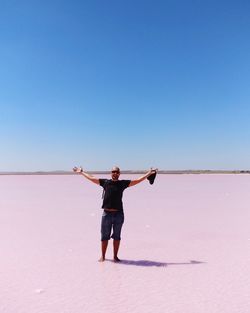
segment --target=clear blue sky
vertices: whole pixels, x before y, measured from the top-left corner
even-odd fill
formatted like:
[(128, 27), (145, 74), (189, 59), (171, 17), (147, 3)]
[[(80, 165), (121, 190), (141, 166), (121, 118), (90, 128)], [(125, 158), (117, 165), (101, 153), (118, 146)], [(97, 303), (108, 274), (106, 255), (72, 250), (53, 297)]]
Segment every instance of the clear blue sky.
[(107, 1), (99, 0), (75, 1), (51, 0), (35, 1), (0, 0), (0, 113), (0, 171), (68, 170), (74, 165), (81, 165), (87, 170), (106, 170), (116, 163), (123, 169), (146, 169), (152, 166), (164, 169), (250, 169), (250, 1), (229, 1), (145, 0)]

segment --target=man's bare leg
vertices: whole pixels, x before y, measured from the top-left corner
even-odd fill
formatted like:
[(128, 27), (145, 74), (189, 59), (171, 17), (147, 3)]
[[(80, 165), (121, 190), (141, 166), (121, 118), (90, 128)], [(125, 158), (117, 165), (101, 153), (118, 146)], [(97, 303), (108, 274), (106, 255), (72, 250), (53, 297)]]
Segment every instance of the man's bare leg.
[(99, 258), (99, 262), (103, 262), (105, 261), (105, 257), (108, 244), (108, 240), (103, 241), (101, 243), (101, 247), (102, 255), (100, 259)]
[(119, 248), (120, 244), (120, 240), (113, 240), (113, 244), (114, 256), (114, 261), (119, 262), (120, 260), (117, 255), (118, 255)]

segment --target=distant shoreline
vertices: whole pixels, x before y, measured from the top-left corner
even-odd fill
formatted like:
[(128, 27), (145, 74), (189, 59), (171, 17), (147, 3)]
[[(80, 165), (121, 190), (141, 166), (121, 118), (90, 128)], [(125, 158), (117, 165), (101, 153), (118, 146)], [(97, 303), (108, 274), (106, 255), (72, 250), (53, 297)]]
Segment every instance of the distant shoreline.
[[(250, 174), (250, 170), (230, 170), (232, 171), (224, 170), (160, 170), (159, 169), (158, 174)], [(77, 175), (77, 174), (71, 171), (37, 171), (33, 172), (0, 172), (0, 175)], [(147, 171), (137, 170), (125, 170), (121, 172), (123, 173), (121, 174), (143, 174)], [(93, 174), (108, 174), (111, 172), (109, 171), (87, 171), (88, 173)]]

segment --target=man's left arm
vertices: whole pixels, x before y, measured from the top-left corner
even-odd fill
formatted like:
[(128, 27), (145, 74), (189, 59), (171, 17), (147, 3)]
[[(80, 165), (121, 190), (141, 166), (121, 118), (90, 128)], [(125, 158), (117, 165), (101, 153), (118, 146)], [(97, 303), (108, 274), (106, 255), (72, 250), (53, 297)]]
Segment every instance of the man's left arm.
[(128, 187), (130, 187), (136, 185), (141, 182), (143, 181), (152, 174), (158, 171), (156, 170), (158, 169), (150, 169), (146, 174), (138, 178), (139, 179), (131, 180), (131, 181)]

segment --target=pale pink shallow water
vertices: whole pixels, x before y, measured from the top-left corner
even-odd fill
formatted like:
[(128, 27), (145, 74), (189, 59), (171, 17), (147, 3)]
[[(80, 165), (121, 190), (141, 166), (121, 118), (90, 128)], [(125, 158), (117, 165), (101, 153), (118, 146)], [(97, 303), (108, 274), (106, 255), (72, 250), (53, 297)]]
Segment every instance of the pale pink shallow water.
[[(250, 313), (250, 175), (159, 175), (154, 185), (150, 186), (147, 181), (126, 190), (124, 194), (125, 219), (120, 255), (123, 262), (119, 264), (111, 262), (112, 250), (110, 246), (107, 255), (108, 260), (102, 264), (96, 262), (100, 255), (100, 246), (101, 188), (85, 180), (81, 176), (0, 176), (0, 223), (0, 245), (1, 249), (0, 268), (0, 313), (7, 313), (109, 313), (121, 313), (125, 312), (142, 313), (152, 312), (161, 313)], [(122, 178), (132, 178), (127, 175)]]

